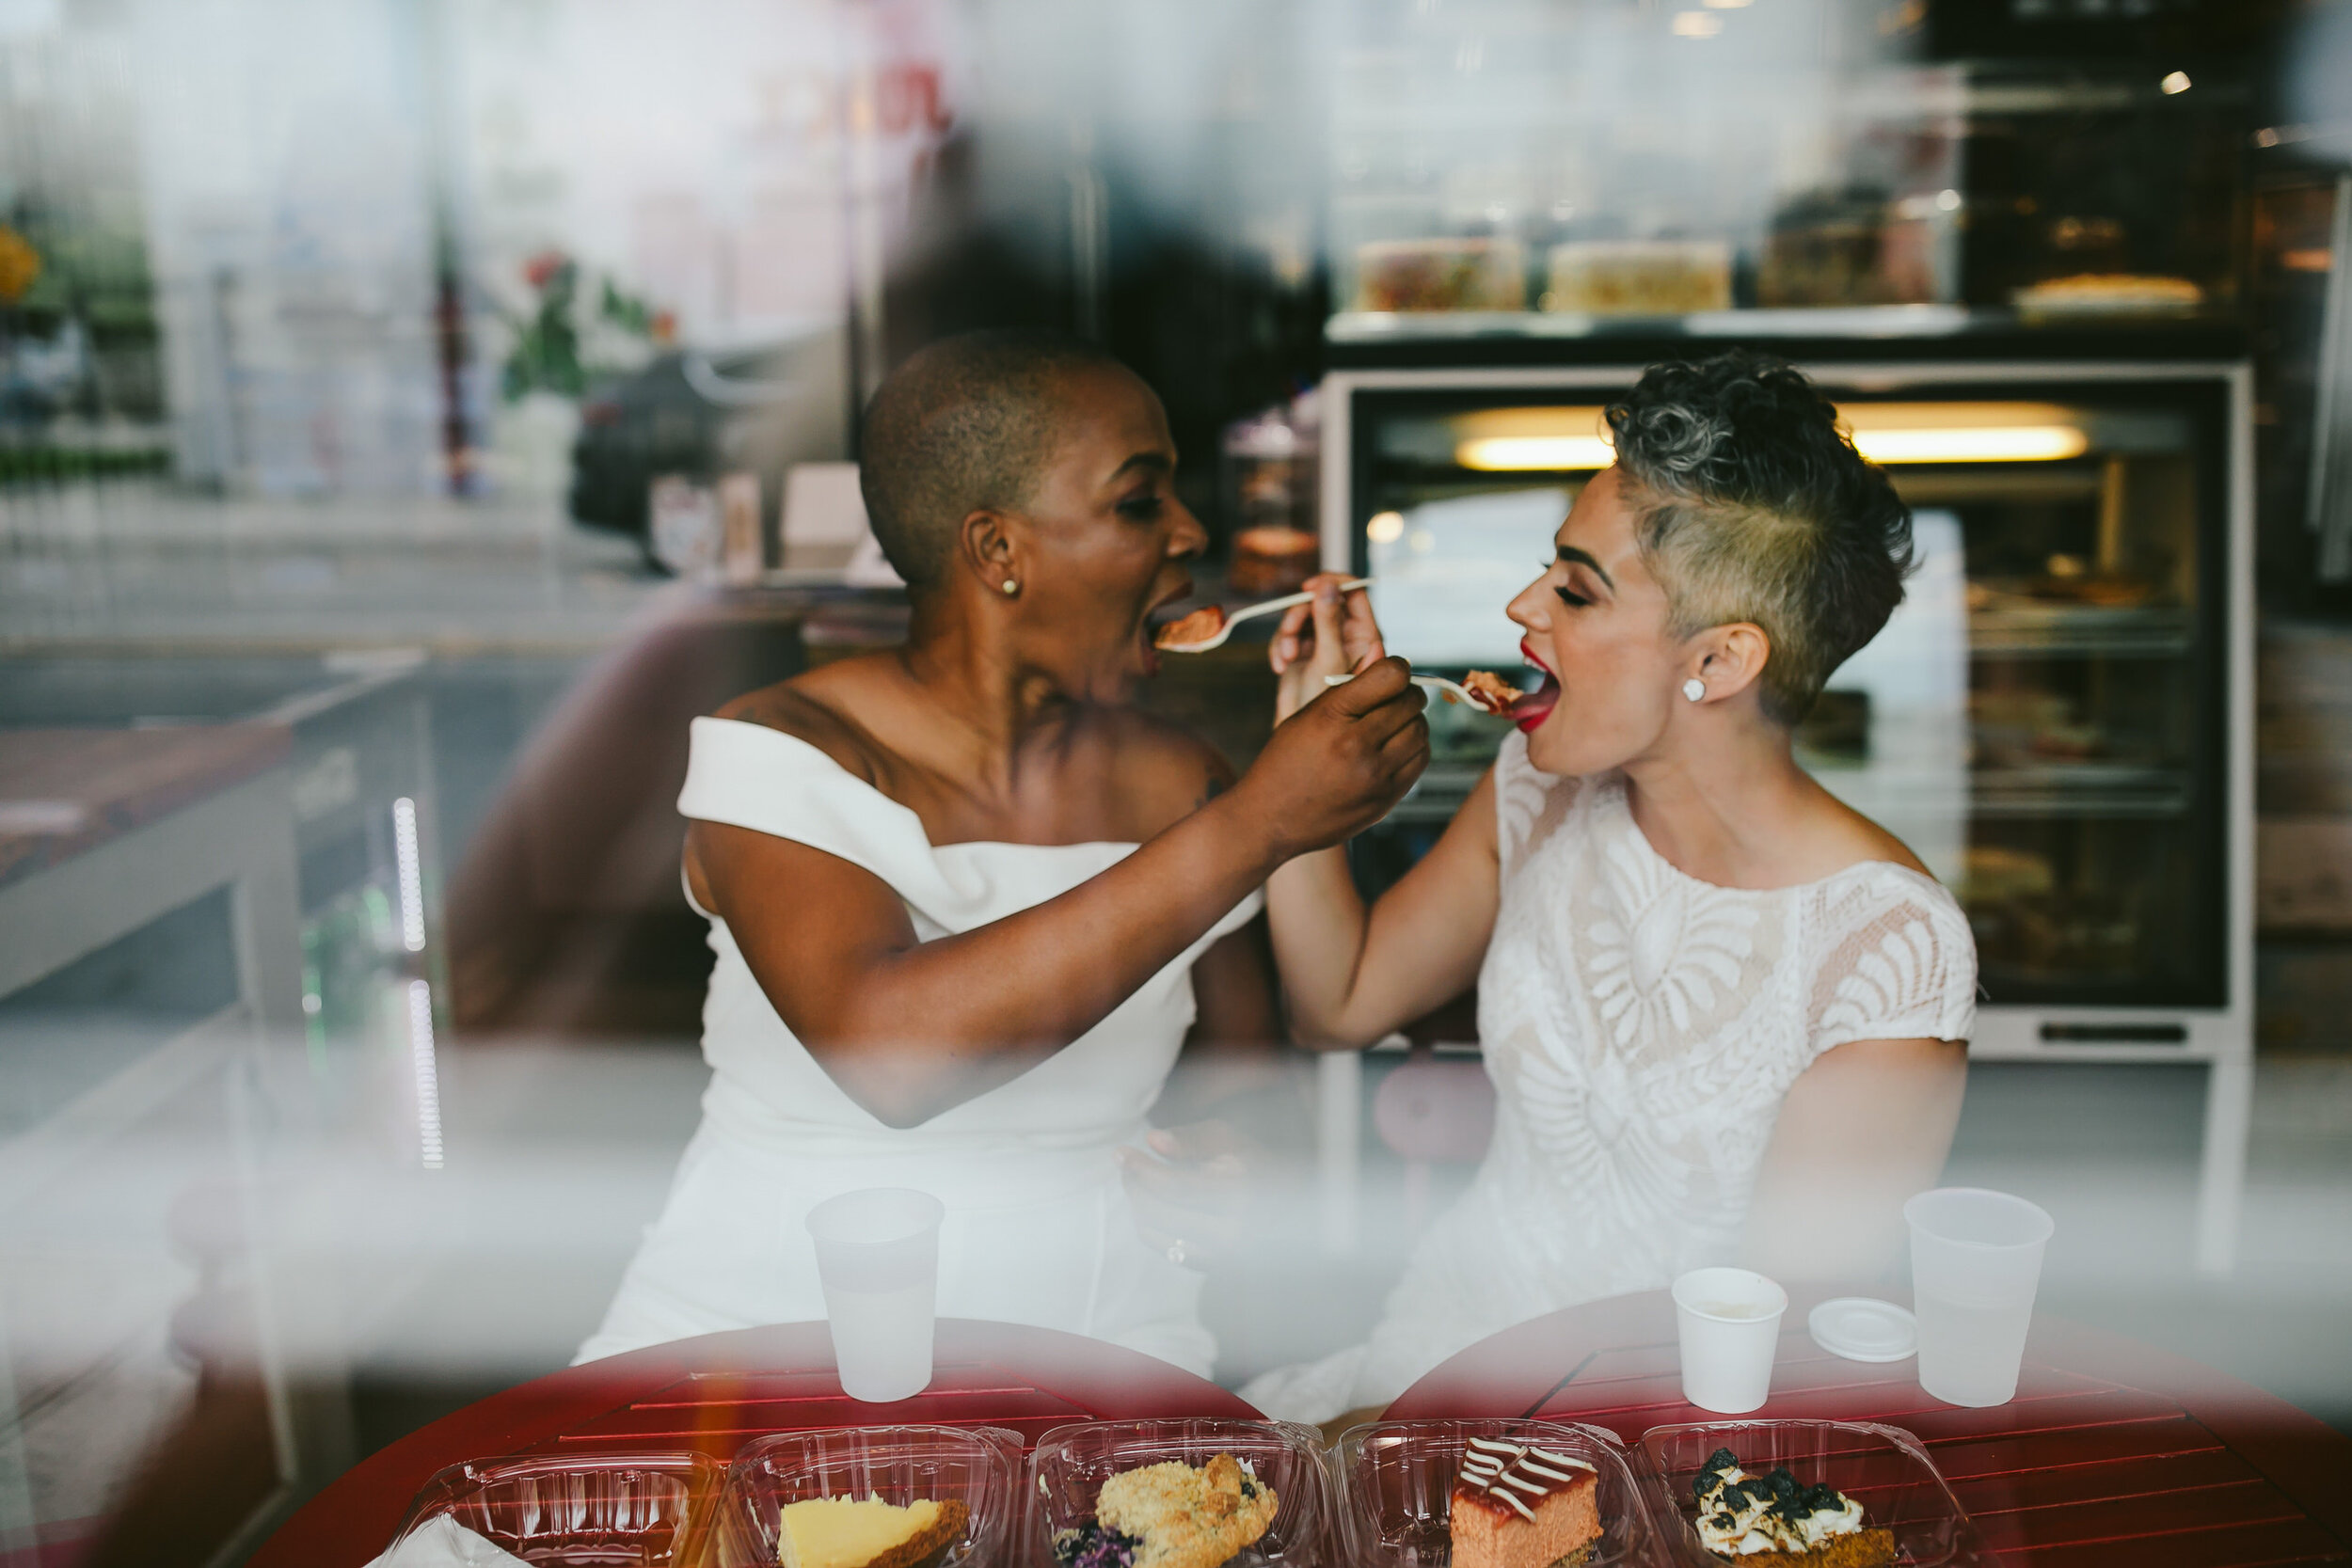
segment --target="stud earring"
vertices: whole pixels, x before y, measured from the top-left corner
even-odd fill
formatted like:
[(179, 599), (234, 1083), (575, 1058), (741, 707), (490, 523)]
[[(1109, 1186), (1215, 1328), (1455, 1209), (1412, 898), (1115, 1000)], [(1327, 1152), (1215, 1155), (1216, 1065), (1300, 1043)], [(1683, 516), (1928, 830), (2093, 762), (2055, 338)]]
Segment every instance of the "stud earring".
[(1697, 677), (1692, 677), (1683, 684), (1681, 690), (1686, 699), (1694, 704), (1702, 701), (1706, 694), (1705, 683)]
[(1003, 593), (1008, 596), (1012, 596), (1018, 594), (1019, 588), (1017, 580), (1009, 578), (1002, 581), (1001, 588)]

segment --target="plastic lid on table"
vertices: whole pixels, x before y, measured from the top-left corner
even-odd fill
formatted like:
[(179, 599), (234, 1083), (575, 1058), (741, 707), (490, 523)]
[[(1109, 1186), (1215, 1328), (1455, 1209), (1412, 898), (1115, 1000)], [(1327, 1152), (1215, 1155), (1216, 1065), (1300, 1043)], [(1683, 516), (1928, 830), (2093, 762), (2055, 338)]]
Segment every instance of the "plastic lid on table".
[(1910, 1311), (1890, 1302), (1866, 1297), (1840, 1297), (1822, 1302), (1814, 1307), (1806, 1319), (1810, 1336), (1821, 1349), (1845, 1359), (1868, 1363), (1886, 1363), (1910, 1358), (1917, 1348), (1916, 1320)]

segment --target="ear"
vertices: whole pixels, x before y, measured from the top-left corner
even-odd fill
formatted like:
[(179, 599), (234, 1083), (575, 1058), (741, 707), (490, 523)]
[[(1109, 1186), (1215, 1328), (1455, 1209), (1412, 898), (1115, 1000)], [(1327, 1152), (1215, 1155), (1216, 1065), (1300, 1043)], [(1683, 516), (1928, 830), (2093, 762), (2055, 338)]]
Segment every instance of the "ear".
[(995, 510), (975, 510), (963, 518), (958, 529), (958, 554), (963, 564), (993, 594), (1004, 580), (1019, 580), (1021, 561), (1009, 516)]
[(1684, 680), (1695, 675), (1707, 689), (1703, 702), (1711, 703), (1733, 697), (1757, 684), (1772, 653), (1770, 638), (1761, 627), (1751, 623), (1734, 623), (1707, 629), (1691, 639), (1686, 646)]

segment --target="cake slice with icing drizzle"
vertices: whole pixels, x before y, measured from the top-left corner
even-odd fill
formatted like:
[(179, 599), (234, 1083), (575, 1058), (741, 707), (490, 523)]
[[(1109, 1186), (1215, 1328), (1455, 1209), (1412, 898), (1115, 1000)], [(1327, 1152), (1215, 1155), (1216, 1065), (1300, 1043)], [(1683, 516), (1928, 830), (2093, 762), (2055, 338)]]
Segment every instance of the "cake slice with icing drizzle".
[(1586, 1462), (1548, 1449), (1478, 1437), (1468, 1443), (1451, 1497), (1452, 1568), (1581, 1568), (1600, 1538), (1597, 1469)]

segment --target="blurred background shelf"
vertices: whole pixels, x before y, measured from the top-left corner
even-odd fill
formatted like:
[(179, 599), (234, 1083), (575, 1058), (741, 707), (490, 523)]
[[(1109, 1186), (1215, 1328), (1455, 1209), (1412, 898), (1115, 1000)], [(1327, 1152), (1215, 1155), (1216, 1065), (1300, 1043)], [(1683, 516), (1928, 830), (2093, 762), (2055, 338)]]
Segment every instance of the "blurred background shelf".
[(1968, 650), (1973, 657), (2062, 655), (2137, 657), (2173, 657), (2188, 654), (2194, 645), (2194, 612), (2184, 607), (2107, 608), (2063, 605), (2012, 605), (1971, 611), (1968, 626)]

